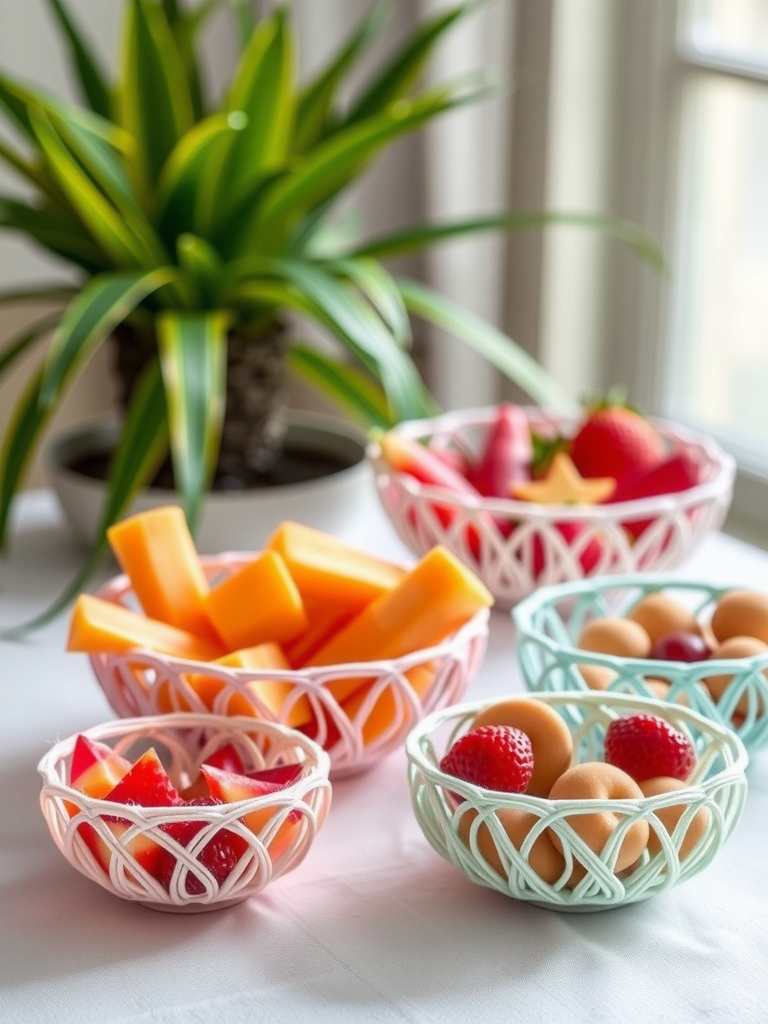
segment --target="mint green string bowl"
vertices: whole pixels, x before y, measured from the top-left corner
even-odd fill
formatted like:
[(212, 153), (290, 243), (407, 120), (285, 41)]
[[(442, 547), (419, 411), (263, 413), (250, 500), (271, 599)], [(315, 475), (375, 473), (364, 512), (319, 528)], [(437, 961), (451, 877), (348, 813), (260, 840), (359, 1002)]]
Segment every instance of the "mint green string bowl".
[[(696, 765), (683, 789), (640, 799), (608, 800), (559, 800), (487, 790), (442, 772), (439, 762), (455, 740), (469, 730), (477, 713), (502, 699), (461, 704), (428, 714), (410, 733), (406, 741), (408, 780), (413, 811), (424, 836), (437, 853), (474, 883), (521, 901), (564, 912), (593, 912), (639, 902), (674, 887), (703, 871), (713, 860), (740, 820), (746, 799), (748, 752), (734, 732), (686, 707), (629, 694), (602, 692), (564, 691), (533, 696), (558, 710), (573, 734), (573, 763), (603, 759), (604, 733), (612, 718), (642, 712), (658, 715), (689, 737), (696, 753)], [(579, 815), (607, 812), (617, 815), (617, 825), (601, 851), (591, 851), (571, 825)], [(532, 864), (532, 849), (543, 833), (556, 836), (562, 848), (563, 866), (558, 876), (544, 878)], [(627, 830), (638, 820), (648, 821), (650, 842), (628, 870), (614, 871), (618, 850)], [(502, 822), (508, 812), (527, 812), (531, 824), (523, 840), (512, 841)], [(706, 815), (705, 828), (692, 844), (686, 833), (698, 814)], [(662, 819), (664, 810), (672, 806), (681, 810), (677, 825), (669, 832)]]
[[(689, 608), (700, 623), (706, 625), (719, 599), (731, 590), (744, 589), (743, 584), (718, 585), (699, 580), (678, 579), (658, 574), (643, 573), (590, 579), (543, 587), (518, 604), (511, 612), (517, 633), (517, 655), (527, 690), (535, 693), (590, 689), (580, 666), (602, 667), (614, 673), (606, 691), (659, 698), (655, 680), (664, 679), (669, 685), (663, 700), (671, 704), (683, 703), (713, 721), (734, 729), (750, 753), (768, 745), (768, 651), (746, 658), (721, 658), (690, 662), (616, 656), (579, 649), (576, 642), (584, 627), (595, 618), (606, 616), (626, 616), (639, 601), (652, 593), (663, 593)], [(705, 684), (708, 678), (724, 675), (732, 678), (716, 698)]]

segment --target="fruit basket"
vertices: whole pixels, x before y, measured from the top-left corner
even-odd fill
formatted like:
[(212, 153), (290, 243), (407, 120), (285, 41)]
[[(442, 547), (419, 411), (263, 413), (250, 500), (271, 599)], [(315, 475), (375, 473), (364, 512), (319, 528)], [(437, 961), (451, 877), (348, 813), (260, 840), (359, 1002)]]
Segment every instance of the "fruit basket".
[[(561, 911), (598, 911), (641, 901), (692, 878), (710, 864), (737, 825), (745, 804), (747, 752), (735, 733), (687, 708), (627, 694), (564, 692), (535, 695), (562, 716), (573, 737), (573, 763), (602, 760), (606, 729), (611, 721), (626, 714), (656, 714), (688, 737), (696, 753), (696, 764), (686, 783), (673, 791), (634, 799), (559, 799), (485, 789), (447, 773), (439, 766), (444, 755), (488, 706), (488, 702), (472, 702), (432, 713), (413, 729), (406, 742), (412, 808), (425, 837), (437, 853), (475, 883), (519, 900)], [(602, 848), (588, 846), (582, 824), (597, 815), (610, 815), (616, 822)], [(628, 867), (617, 867), (629, 831), (644, 829), (642, 850)]]
[[(222, 908), (251, 897), (303, 862), (325, 820), (330, 806), (329, 757), (315, 742), (290, 729), (249, 718), (184, 713), (109, 722), (58, 742), (41, 758), (37, 769), (42, 778), (41, 809), (56, 846), (75, 869), (115, 896), (160, 910), (192, 913)], [(200, 767), (205, 762), (209, 775), (221, 784), (216, 797), (202, 796)], [(140, 802), (146, 792), (158, 806), (145, 806)], [(85, 758), (85, 769), (72, 778), (76, 760), (81, 767)]]
[[(756, 651), (749, 656), (717, 657), (718, 643), (711, 635), (707, 638), (713, 653), (701, 660), (685, 661), (658, 657), (634, 656), (628, 651), (585, 650), (578, 642), (592, 623), (608, 620), (612, 630), (627, 617), (643, 615), (641, 609), (658, 598), (685, 609), (706, 637), (713, 612), (726, 595), (743, 593), (737, 587), (653, 574), (632, 574), (559, 584), (541, 588), (522, 602), (511, 612), (517, 631), (517, 655), (526, 687), (533, 692), (585, 691), (597, 687), (616, 693), (631, 693), (688, 706), (718, 724), (733, 728), (751, 753), (768, 744), (768, 646), (757, 644), (746, 649)], [(742, 631), (745, 620), (738, 614), (734, 630)], [(768, 598), (753, 596), (763, 606), (768, 605)]]
[[(444, 641), (395, 658), (295, 669), (259, 669), (231, 667), (223, 663), (176, 657), (136, 648), (122, 653), (95, 653), (88, 655), (92, 669), (112, 708), (121, 716), (152, 716), (175, 711), (221, 714), (246, 714), (299, 729), (330, 753), (331, 776), (335, 779), (369, 769), (388, 753), (401, 748), (408, 731), (425, 713), (461, 700), (482, 662), (487, 647), (489, 612), (484, 608)], [(219, 580), (238, 571), (253, 556), (247, 552), (200, 557), (209, 579)], [(129, 579), (124, 573), (106, 582), (96, 593), (99, 598), (130, 608), (136, 604)], [(341, 701), (334, 694), (346, 679), (356, 683), (352, 697)]]
[[(736, 462), (712, 440), (670, 423), (652, 421), (668, 452), (682, 454), (697, 466), (697, 483), (683, 491), (606, 504), (564, 505), (453, 493), (421, 482), (408, 473), (392, 470), (377, 440), (369, 444), (368, 451), (380, 503), (406, 547), (418, 556), (440, 542), (475, 570), (496, 599), (497, 607), (510, 608), (540, 586), (603, 575), (668, 569), (678, 566), (710, 531), (720, 528), (731, 504)], [(394, 429), (397, 436), (422, 443), (451, 461), (475, 459), (497, 411), (492, 407), (447, 413), (433, 419), (404, 422)], [(527, 407), (524, 411), (531, 429), (543, 437), (569, 433), (575, 429), (576, 418)]]

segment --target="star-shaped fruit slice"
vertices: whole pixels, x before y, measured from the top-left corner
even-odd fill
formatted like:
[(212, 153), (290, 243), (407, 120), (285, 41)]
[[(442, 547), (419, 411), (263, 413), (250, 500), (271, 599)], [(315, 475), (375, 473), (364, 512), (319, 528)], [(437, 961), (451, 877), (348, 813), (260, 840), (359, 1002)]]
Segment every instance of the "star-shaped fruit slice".
[(558, 452), (554, 457), (546, 476), (538, 480), (516, 482), (510, 486), (510, 496), (520, 500), (544, 504), (596, 504), (610, 497), (616, 486), (616, 481), (612, 477), (590, 478), (582, 477), (568, 454), (564, 452)]

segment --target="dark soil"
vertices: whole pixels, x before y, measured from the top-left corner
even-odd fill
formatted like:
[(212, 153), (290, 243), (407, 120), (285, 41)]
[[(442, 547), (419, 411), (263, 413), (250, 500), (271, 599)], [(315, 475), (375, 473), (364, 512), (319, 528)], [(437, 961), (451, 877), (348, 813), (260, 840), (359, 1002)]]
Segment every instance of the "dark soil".
[[(342, 458), (336, 458), (320, 452), (292, 448), (288, 445), (269, 472), (246, 480), (216, 477), (212, 487), (213, 491), (259, 489), (290, 484), (302, 483), (321, 478), (350, 467), (350, 463)], [(100, 480), (106, 479), (110, 453), (103, 452), (84, 455), (70, 462), (70, 468), (79, 474)], [(168, 465), (159, 474), (152, 486), (168, 489), (172, 487), (172, 474)]]

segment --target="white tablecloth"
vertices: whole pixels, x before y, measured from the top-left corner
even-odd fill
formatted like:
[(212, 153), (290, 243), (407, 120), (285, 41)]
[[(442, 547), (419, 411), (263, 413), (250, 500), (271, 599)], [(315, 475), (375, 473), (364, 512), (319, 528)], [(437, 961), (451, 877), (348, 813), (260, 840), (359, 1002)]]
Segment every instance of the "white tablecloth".
[[(746, 815), (716, 861), (694, 879), (649, 901), (617, 910), (583, 915), (557, 913), (518, 903), (472, 884), (429, 848), (410, 812), (404, 754), (396, 751), (370, 773), (335, 784), (331, 815), (306, 861), (261, 895), (224, 911), (195, 915), (162, 914), (112, 898), (72, 869), (55, 849), (39, 810), (36, 762), (53, 741), (113, 716), (83, 656), (64, 653), (66, 616), (21, 642), (0, 642), (0, 1024), (209, 1024), (389, 1022), (420, 1024), (493, 1021), (629, 1024), (633, 1022), (768, 1022), (768, 752), (753, 758)], [(48, 493), (36, 492), (18, 503), (11, 552), (0, 564), (0, 628), (40, 610), (67, 580), (81, 558)], [(768, 555), (724, 536), (712, 536), (678, 575), (767, 588)], [(492, 619), (489, 653), (468, 697), (500, 696), (520, 689), (510, 617), (497, 611)], [(374, 503), (349, 539), (391, 556), (406, 556)]]

